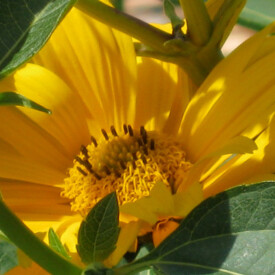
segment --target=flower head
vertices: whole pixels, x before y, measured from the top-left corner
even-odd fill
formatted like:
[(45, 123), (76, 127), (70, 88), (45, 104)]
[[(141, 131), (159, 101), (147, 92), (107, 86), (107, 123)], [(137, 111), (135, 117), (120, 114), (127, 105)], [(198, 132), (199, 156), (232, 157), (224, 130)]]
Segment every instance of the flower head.
[(174, 65), (144, 58), (136, 58), (131, 38), (107, 27), (73, 9), (60, 25), (42, 51), (29, 63), (0, 83), (1, 91), (14, 90), (52, 110), (51, 116), (28, 109), (4, 107), (0, 109), (2, 121), (0, 128), (0, 145), (2, 153), (0, 157), (0, 188), (7, 203), (35, 232), (47, 230), (51, 225), (62, 235), (62, 240), (75, 253), (75, 234), (81, 220), (96, 202), (116, 189), (120, 206), (122, 227), (116, 251), (110, 257), (109, 264), (115, 264), (125, 252), (133, 247), (137, 236), (154, 230), (153, 240), (161, 240), (176, 227), (177, 219), (185, 217), (203, 198), (217, 193), (225, 189), (260, 176), (269, 177), (274, 171), (274, 125), (274, 100), (275, 78), (272, 70), (275, 56), (274, 25), (270, 26), (248, 41), (217, 66), (197, 91), (185, 73)]

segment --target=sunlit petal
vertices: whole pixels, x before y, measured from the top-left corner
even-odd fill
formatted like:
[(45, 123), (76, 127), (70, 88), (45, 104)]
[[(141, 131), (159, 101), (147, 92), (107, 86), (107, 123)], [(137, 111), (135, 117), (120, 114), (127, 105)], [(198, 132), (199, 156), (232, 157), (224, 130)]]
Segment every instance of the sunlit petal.
[[(251, 61), (255, 55), (259, 55), (258, 51), (264, 50), (262, 46), (265, 42), (270, 40), (270, 34), (273, 30), (273, 24), (242, 45), (227, 58), (217, 65), (206, 80), (202, 85), (195, 96), (190, 103), (183, 121), (182, 128), (182, 133), (183, 141), (188, 151), (191, 160), (195, 161), (213, 150), (222, 144), (226, 140), (242, 133), (253, 123), (259, 122), (270, 115), (274, 109), (274, 97), (275, 85), (273, 69), (274, 51), (265, 52), (265, 56), (251, 63)], [(254, 131), (252, 135), (256, 136), (259, 132)], [(257, 130), (262, 131), (263, 126)], [(274, 38), (271, 43), (275, 43)]]
[[(267, 130), (262, 133), (256, 140), (258, 148), (253, 155), (245, 155), (236, 157), (232, 159), (214, 173), (205, 181), (204, 186), (204, 191), (206, 196), (214, 194), (233, 186), (238, 185), (244, 182), (254, 181), (258, 178), (259, 179), (268, 179), (272, 180), (271, 173), (274, 173), (275, 169), (274, 157), (275, 155), (275, 121), (274, 117), (273, 117)], [(269, 175), (267, 178), (267, 173)]]
[[(34, 62), (44, 66), (63, 78), (68, 85), (80, 95), (89, 113), (97, 122), (100, 126), (105, 128), (112, 124), (118, 126), (126, 122), (132, 123), (133, 119), (130, 114), (134, 108), (135, 95), (134, 91), (136, 83), (135, 58), (133, 45), (130, 37), (113, 30), (107, 26), (89, 17), (74, 8), (66, 17), (62, 23), (57, 29), (50, 40), (41, 52), (34, 58)], [(125, 82), (120, 80), (125, 78)]]

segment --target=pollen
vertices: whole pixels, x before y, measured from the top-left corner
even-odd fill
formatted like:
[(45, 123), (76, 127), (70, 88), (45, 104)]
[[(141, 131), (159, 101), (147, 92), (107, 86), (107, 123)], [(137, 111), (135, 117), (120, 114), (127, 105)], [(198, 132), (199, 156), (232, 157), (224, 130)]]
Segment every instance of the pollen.
[(138, 130), (134, 129), (129, 125), (123, 125), (121, 133), (117, 131), (112, 125), (109, 132), (103, 129), (101, 131), (102, 136), (99, 140), (91, 136), (91, 142), (88, 146), (81, 145), (80, 152), (74, 159), (72, 168), (68, 169), (68, 176), (64, 181), (64, 189), (61, 195), (71, 200), (71, 210), (85, 215), (100, 200), (108, 194), (115, 191), (120, 205), (137, 200), (148, 195), (156, 183), (160, 181), (164, 183), (173, 191), (173, 185), (175, 181), (176, 174), (179, 169), (186, 171), (190, 168), (191, 163), (186, 160), (186, 154), (179, 141), (170, 136), (153, 131), (146, 131), (142, 125)]

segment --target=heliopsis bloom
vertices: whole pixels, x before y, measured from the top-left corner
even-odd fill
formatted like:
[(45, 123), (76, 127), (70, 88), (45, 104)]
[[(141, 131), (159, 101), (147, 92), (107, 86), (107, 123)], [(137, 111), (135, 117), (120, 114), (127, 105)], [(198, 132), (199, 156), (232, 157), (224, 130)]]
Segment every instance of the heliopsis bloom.
[(5, 201), (34, 232), (47, 232), (50, 227), (54, 228), (72, 254), (76, 253), (77, 233), (81, 220), (97, 202), (112, 191), (116, 191), (120, 209), (120, 220), (121, 230), (116, 249), (105, 263), (109, 265), (116, 264), (126, 251), (134, 249), (137, 237), (152, 231), (155, 246), (177, 227), (178, 219), (182, 219), (205, 198), (236, 185), (261, 179), (270, 179), (275, 169), (274, 127), (275, 93), (275, 77), (273, 70), (275, 55), (274, 25), (269, 26), (245, 43), (214, 68), (203, 84), (196, 90), (186, 75), (177, 66), (146, 58), (136, 58), (131, 38), (100, 23), (73, 9), (65, 18), (41, 52), (32, 60), (0, 83), (0, 91), (15, 91), (52, 110), (52, 116), (22, 107), (1, 107), (0, 142), (0, 189)]

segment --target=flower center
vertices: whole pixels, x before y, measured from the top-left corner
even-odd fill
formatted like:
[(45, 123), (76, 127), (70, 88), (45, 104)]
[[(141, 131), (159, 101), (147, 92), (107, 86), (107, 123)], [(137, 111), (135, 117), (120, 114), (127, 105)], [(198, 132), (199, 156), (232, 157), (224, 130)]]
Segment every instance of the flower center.
[(155, 132), (147, 132), (143, 126), (138, 130), (133, 130), (131, 126), (123, 125), (123, 132), (119, 135), (113, 125), (110, 129), (111, 135), (102, 128), (102, 133), (103, 137), (98, 140), (91, 136), (91, 144), (87, 146), (81, 146), (81, 151), (79, 155), (75, 157), (73, 167), (69, 169), (69, 175), (65, 180), (64, 190), (61, 195), (72, 200), (71, 205), (72, 211), (76, 211), (85, 215), (98, 201), (111, 192), (116, 191), (119, 204), (122, 205), (128, 202), (133, 202), (149, 194), (156, 182), (161, 181), (171, 188), (171, 191), (179, 169), (188, 170), (191, 164), (184, 159), (186, 155), (179, 142), (171, 137)]

